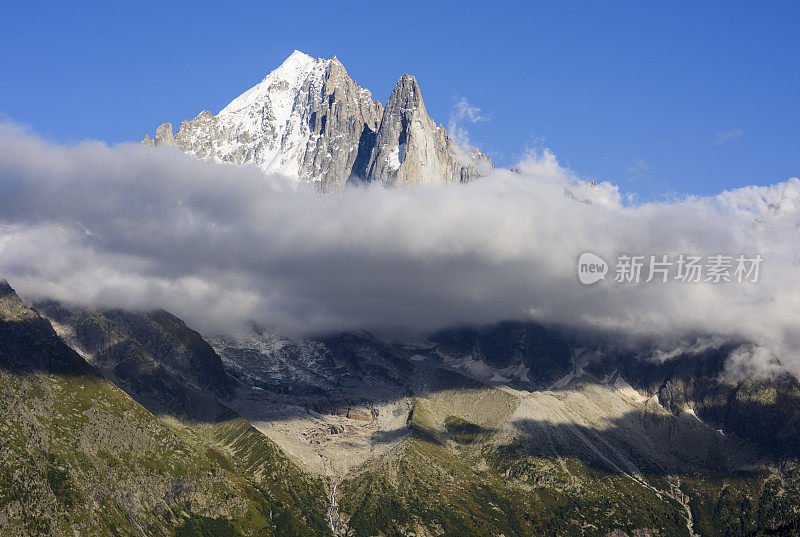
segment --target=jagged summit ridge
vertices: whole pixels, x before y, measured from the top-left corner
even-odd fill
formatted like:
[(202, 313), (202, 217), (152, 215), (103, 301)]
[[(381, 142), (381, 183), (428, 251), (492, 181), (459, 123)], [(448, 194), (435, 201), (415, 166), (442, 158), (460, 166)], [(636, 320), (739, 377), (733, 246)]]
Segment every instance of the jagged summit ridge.
[(266, 173), (278, 173), (316, 184), (322, 192), (339, 190), (352, 178), (378, 182), (390, 186), (422, 182), (465, 182), (479, 174), (477, 165), (490, 163), (486, 157), (474, 162), (459, 151), (442, 126), (437, 126), (427, 114), (417, 81), (410, 75), (402, 75), (390, 96), (386, 109), (352, 79), (337, 58), (317, 59), (295, 50), (282, 64), (259, 83), (232, 101), (216, 115), (206, 110), (193, 119), (184, 121), (174, 135), (172, 124), (165, 123), (158, 127), (153, 138), (145, 136), (142, 144), (173, 146), (195, 156), (233, 164), (254, 164)]

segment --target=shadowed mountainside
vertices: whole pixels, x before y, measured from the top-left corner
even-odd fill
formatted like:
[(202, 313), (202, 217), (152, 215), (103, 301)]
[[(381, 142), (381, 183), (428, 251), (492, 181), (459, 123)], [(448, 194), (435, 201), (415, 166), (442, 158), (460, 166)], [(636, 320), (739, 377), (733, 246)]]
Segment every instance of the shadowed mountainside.
[[(65, 346), (59, 334), (101, 372), (162, 419), (141, 410), (156, 424), (241, 488), (254, 487), (244, 504), (260, 514), (284, 512), (284, 535), (330, 531), (354, 536), (415, 535), (744, 535), (790, 527), (798, 515), (800, 474), (796, 459), (797, 381), (789, 375), (772, 381), (725, 382), (720, 375), (733, 344), (659, 363), (642, 361), (634, 354), (614, 354), (553, 330), (522, 322), (454, 329), (434, 334), (424, 344), (387, 343), (366, 333), (291, 340), (254, 326), (250, 333), (205, 339), (167, 312), (94, 311), (48, 302), (39, 305), (57, 330), (15, 297), (1, 302), (8, 322), (26, 319), (48, 337), (26, 336), (4, 324), (4, 335), (17, 351), (3, 363), (48, 366), (60, 383), (74, 366), (105, 383), (82, 358)], [(220, 520), (246, 535), (255, 527), (223, 502), (215, 512), (195, 507), (180, 517), (159, 519), (162, 528)], [(134, 481), (143, 470), (135, 464), (128, 469)], [(86, 479), (69, 466), (70, 479)], [(63, 458), (71, 451), (64, 446), (55, 451)], [(21, 423), (42, 418), (25, 413)], [(16, 379), (9, 364), (3, 373)], [(48, 349), (43, 358), (33, 349)], [(221, 478), (220, 487), (235, 486)]]
[(324, 517), (326, 491), (322, 482), (305, 475), (284, 457), (270, 441), (234, 414), (214, 425), (193, 426), (173, 420), (160, 420), (99, 374), (59, 338), (48, 322), (26, 306), (3, 280), (0, 284), (0, 439), (0, 535), (26, 536), (79, 534), (104, 536), (143, 535), (324, 535), (329, 532)]

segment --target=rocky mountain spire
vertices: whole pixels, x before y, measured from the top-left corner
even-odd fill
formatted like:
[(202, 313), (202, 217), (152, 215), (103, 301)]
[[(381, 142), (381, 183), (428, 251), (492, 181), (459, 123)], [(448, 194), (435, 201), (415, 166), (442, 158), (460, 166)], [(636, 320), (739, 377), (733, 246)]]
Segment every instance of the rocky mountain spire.
[(473, 165), (461, 163), (457, 158), (457, 149), (442, 126), (437, 126), (427, 113), (418, 83), (412, 75), (407, 74), (402, 76), (396, 85), (386, 106), (368, 167), (367, 180), (380, 182), (388, 186), (397, 186), (422, 182), (464, 182), (478, 175)]
[(425, 110), (418, 84), (412, 75), (404, 75), (393, 90), (385, 111), (380, 102), (373, 100), (370, 92), (359, 86), (337, 59), (315, 59), (296, 50), (286, 61), (255, 86), (238, 97), (216, 115), (205, 111), (192, 120), (184, 121), (175, 135), (169, 122), (159, 126), (153, 138), (146, 136), (141, 143), (152, 146), (174, 146), (197, 157), (235, 164), (254, 164), (267, 173), (278, 173), (315, 184), (321, 192), (340, 190), (348, 180), (376, 181), (388, 186), (425, 182), (465, 181), (479, 175), (474, 162), (460, 153), (443, 128), (432, 121)]

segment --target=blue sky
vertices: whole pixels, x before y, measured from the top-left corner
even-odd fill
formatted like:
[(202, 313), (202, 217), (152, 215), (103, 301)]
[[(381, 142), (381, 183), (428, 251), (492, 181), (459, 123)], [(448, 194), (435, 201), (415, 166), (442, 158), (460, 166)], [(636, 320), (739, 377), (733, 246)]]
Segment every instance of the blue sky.
[(465, 98), (491, 118), (468, 126), (471, 140), (486, 150), (499, 165), (509, 165), (531, 148), (551, 148), (563, 163), (585, 177), (611, 181), (644, 200), (685, 193), (708, 194), (747, 184), (771, 184), (800, 174), (800, 2), (613, 2), (459, 3), (413, 2), (344, 4), (332, 3), (158, 3), (141, 1), (136, 3), (82, 2), (17, 2), (4, 5), (0, 48), (0, 114), (48, 138), (67, 143), (93, 138), (109, 142), (138, 141), (164, 120), (176, 124), (206, 109), (215, 112), (262, 78), (296, 48), (317, 57), (338, 56), (353, 77), (384, 103), (400, 74), (411, 72), (419, 80), (428, 111), (437, 122), (447, 123), (457, 99)]

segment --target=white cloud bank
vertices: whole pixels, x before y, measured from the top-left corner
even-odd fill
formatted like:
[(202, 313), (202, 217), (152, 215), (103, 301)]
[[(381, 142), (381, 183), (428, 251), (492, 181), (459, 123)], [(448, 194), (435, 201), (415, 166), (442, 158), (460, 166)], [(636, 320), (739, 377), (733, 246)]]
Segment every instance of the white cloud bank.
[[(521, 174), (500, 170), (473, 183), (390, 191), (380, 188), (353, 188), (338, 196), (318, 196), (279, 177), (267, 177), (258, 170), (199, 161), (175, 151), (126, 144), (110, 147), (98, 142), (69, 147), (53, 145), (6, 123), (0, 126), (0, 273), (26, 298), (48, 297), (106, 307), (167, 308), (203, 331), (226, 330), (252, 319), (294, 333), (363, 328), (394, 328), (427, 331), (464, 322), (484, 323), (508, 319), (527, 319), (664, 339), (694, 334), (712, 337), (744, 337), (779, 355), (784, 365), (799, 371), (800, 327), (800, 181), (794, 178), (769, 187), (746, 187), (711, 197), (634, 205), (621, 204), (618, 189), (610, 184), (594, 185), (577, 179), (548, 152), (520, 164)], [(761, 254), (764, 259), (758, 284), (617, 284), (609, 280), (588, 287), (578, 283), (576, 261), (583, 251), (592, 251), (612, 261), (618, 254)]]

